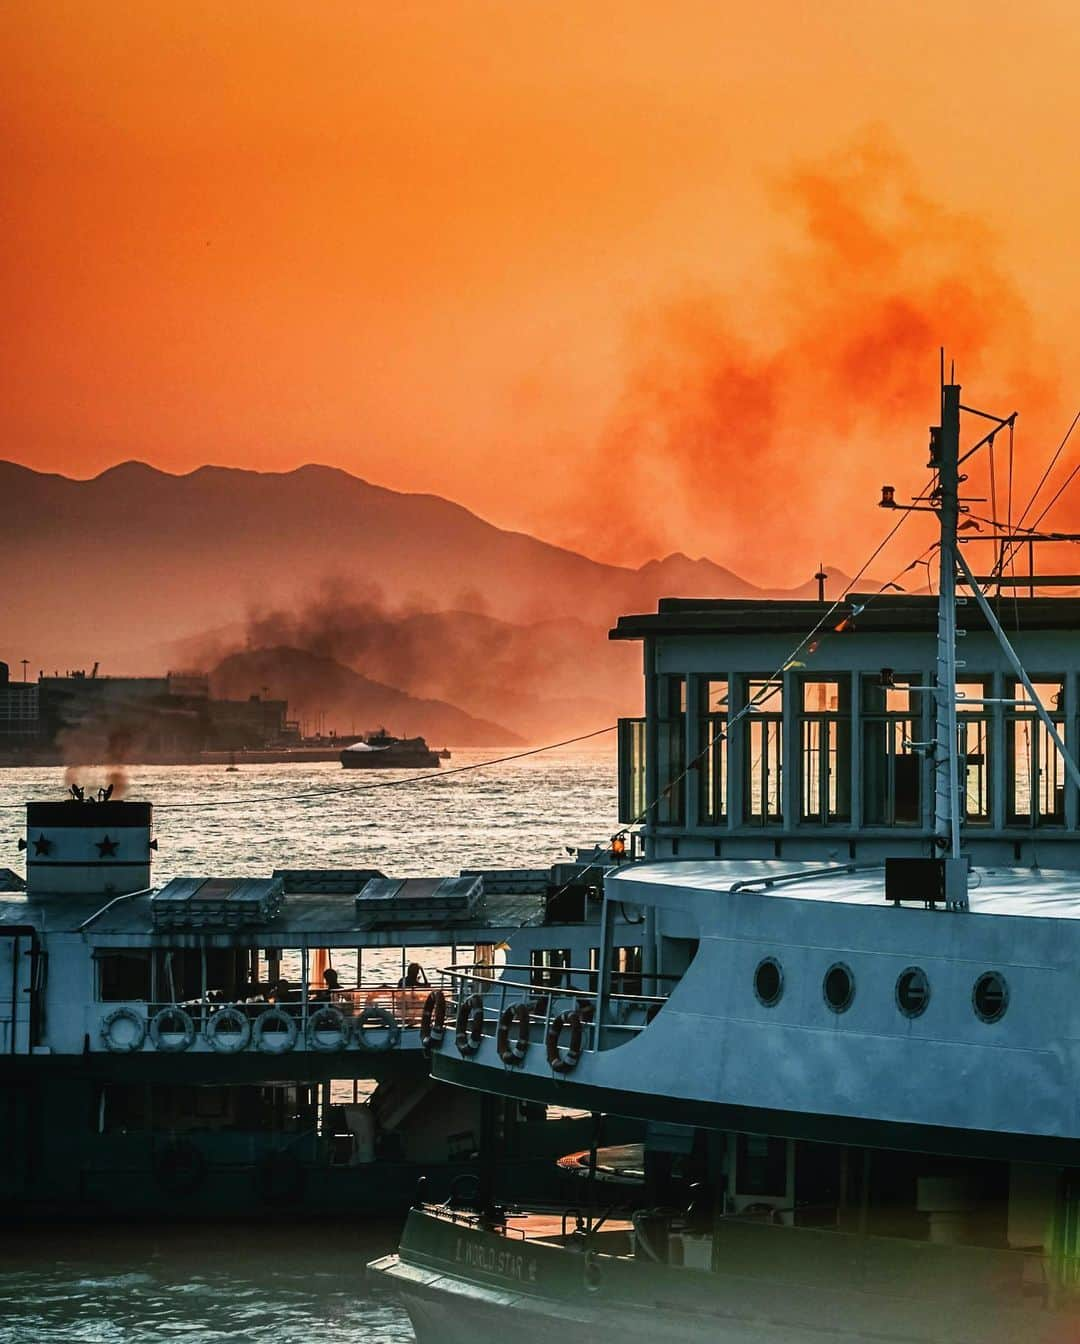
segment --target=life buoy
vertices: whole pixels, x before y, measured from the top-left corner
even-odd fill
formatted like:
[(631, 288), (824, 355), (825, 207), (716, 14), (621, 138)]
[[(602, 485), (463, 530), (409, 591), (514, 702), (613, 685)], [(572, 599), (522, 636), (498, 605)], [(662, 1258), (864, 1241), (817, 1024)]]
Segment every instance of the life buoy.
[[(396, 1019), (390, 1011), (382, 1007), (372, 1006), (366, 1009), (356, 1021), (354, 1031), (354, 1041), (359, 1048), (372, 1052), (382, 1052), (391, 1050), (397, 1046), (400, 1039), (401, 1029)], [(370, 1027), (385, 1029), (385, 1035), (369, 1032)]]
[(144, 1044), (147, 1029), (145, 1019), (130, 1007), (121, 1007), (110, 1012), (102, 1021), (100, 1032), (102, 1041), (108, 1051), (115, 1053), (127, 1053), (139, 1050)]
[(149, 1033), (152, 1043), (157, 1050), (169, 1053), (177, 1053), (187, 1050), (194, 1041), (196, 1033), (194, 1023), (190, 1015), (183, 1008), (174, 1005), (161, 1008), (151, 1019), (149, 1025)]
[[(547, 1032), (545, 1042), (548, 1063), (552, 1070), (559, 1073), (569, 1072), (578, 1064), (582, 1051), (582, 1039), (583, 1035), (581, 1015), (576, 1009), (559, 1014), (551, 1020)], [(567, 1052), (563, 1054), (560, 1043), (562, 1032), (569, 1026), (570, 1036)]]
[(442, 989), (437, 988), (429, 992), (422, 1009), (420, 1029), (420, 1037), (423, 1048), (428, 1051), (441, 1044), (444, 1038), (447, 1003), (445, 994)]
[[(263, 1052), (274, 1054), (281, 1054), (292, 1050), (296, 1044), (298, 1033), (297, 1025), (293, 1017), (282, 1008), (270, 1007), (262, 1012), (255, 1021), (252, 1031), (252, 1038), (256, 1047)], [(268, 1033), (283, 1037), (278, 1041), (271, 1041), (267, 1039)]]
[(234, 1006), (225, 1006), (211, 1014), (204, 1030), (204, 1036), (207, 1042), (215, 1051), (223, 1053), (236, 1053), (245, 1049), (251, 1042), (251, 1026), (245, 1014)]
[(468, 998), (461, 1000), (458, 1005), (455, 1026), (455, 1040), (458, 1051), (464, 1056), (474, 1054), (481, 1044), (483, 1039), (484, 1013), (484, 1001), (480, 994), (474, 994)]
[(204, 1182), (207, 1168), (206, 1160), (200, 1149), (188, 1140), (180, 1140), (171, 1143), (154, 1154), (153, 1161), (154, 1174), (158, 1184), (167, 1193), (175, 1196), (190, 1195)]
[[(497, 1038), (497, 1049), (503, 1063), (509, 1066), (517, 1065), (523, 1062), (529, 1046), (531, 1018), (529, 1004), (524, 1001), (505, 1007), (500, 1016)], [(516, 1023), (517, 1035), (512, 1040), (511, 1031)]]
[(343, 1014), (337, 1007), (326, 1005), (312, 1013), (308, 1020), (305, 1033), (307, 1045), (313, 1050), (326, 1053), (335, 1052), (342, 1049), (347, 1045), (349, 1037), (349, 1027)]

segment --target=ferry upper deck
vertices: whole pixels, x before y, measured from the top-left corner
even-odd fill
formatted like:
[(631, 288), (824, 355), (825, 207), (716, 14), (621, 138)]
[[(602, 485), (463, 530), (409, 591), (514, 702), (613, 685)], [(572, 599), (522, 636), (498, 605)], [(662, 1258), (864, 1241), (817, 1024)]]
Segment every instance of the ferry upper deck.
[[(835, 609), (818, 602), (665, 599), (654, 613), (621, 617), (610, 638), (643, 641), (645, 715), (620, 722), (620, 823), (641, 827), (646, 856), (683, 859), (697, 857), (868, 862), (898, 855), (934, 854), (934, 736), (937, 599), (889, 592), (848, 595)], [(1080, 861), (1080, 799), (1050, 734), (974, 602), (957, 605), (960, 659), (957, 690), (961, 804), (965, 851), (979, 864), (1074, 868)], [(1008, 596), (999, 599), (999, 617), (1040, 698), (1071, 751), (1080, 739), (1080, 599)]]

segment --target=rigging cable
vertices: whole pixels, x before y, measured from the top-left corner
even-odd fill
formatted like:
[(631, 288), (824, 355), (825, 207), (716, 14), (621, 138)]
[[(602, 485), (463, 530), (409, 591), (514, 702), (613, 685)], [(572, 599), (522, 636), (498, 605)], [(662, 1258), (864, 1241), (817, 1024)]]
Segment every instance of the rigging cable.
[[(777, 681), (796, 661), (804, 650), (816, 651), (815, 638), (843, 604), (870, 567), (903, 526), (910, 514), (905, 510), (848, 584), (811, 629), (771, 675), (761, 681), (761, 689), (746, 702), (705, 744), (695, 757), (688, 761), (682, 771), (668, 782), (653, 799), (649, 800), (635, 817), (610, 836), (612, 840), (624, 836), (629, 829), (647, 820), (649, 813), (683, 781), (709, 753), (717, 743), (728, 738), (733, 727), (774, 693)], [(894, 584), (885, 583), (861, 605), (835, 627), (835, 632), (842, 632), (856, 615)], [(916, 503), (928, 497), (934, 485), (933, 477), (915, 498)]]
[[(554, 743), (492, 759), (439, 771), (368, 784), (309, 789), (242, 799), (226, 799), (157, 804), (156, 812), (206, 810), (230, 807), (257, 807), (267, 803), (305, 800), (362, 793), (377, 789), (400, 787), (425, 781), (441, 781), (457, 775), (491, 767), (580, 743), (615, 731), (617, 724), (611, 724), (599, 729)], [(840, 607), (874, 561), (897, 534), (909, 515), (905, 511), (863, 564), (839, 597), (835, 599), (815, 625), (803, 638), (776, 672), (763, 683), (763, 693), (771, 694), (769, 687), (814, 639)], [(641, 814), (629, 826), (639, 824), (653, 807), (681, 781), (716, 742), (727, 736), (727, 731), (754, 708), (761, 698), (760, 694), (749, 701), (685, 768), (680, 775), (668, 783), (657, 798), (649, 802)], [(0, 804), (0, 810), (22, 810), (27, 804)], [(917, 501), (926, 497), (932, 487), (930, 482), (917, 497)], [(842, 629), (853, 618), (849, 616), (837, 628)], [(888, 585), (884, 585), (869, 601), (880, 595)], [(616, 832), (615, 836), (625, 834), (625, 828)]]

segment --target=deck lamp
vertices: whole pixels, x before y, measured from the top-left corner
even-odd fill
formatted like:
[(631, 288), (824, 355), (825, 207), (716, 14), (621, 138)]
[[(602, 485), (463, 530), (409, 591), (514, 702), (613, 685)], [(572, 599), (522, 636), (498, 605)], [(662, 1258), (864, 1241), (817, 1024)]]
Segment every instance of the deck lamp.
[(895, 487), (890, 485), (883, 485), (881, 488), (881, 498), (879, 503), (879, 507), (892, 509), (897, 507), (895, 500)]

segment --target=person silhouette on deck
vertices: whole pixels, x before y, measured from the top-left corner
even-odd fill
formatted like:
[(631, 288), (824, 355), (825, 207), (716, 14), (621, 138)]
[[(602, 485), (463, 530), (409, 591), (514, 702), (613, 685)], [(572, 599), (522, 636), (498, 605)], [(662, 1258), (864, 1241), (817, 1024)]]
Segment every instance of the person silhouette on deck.
[(399, 980), (397, 988), (413, 989), (430, 986), (425, 973), (419, 963), (413, 962), (408, 965), (406, 975)]

